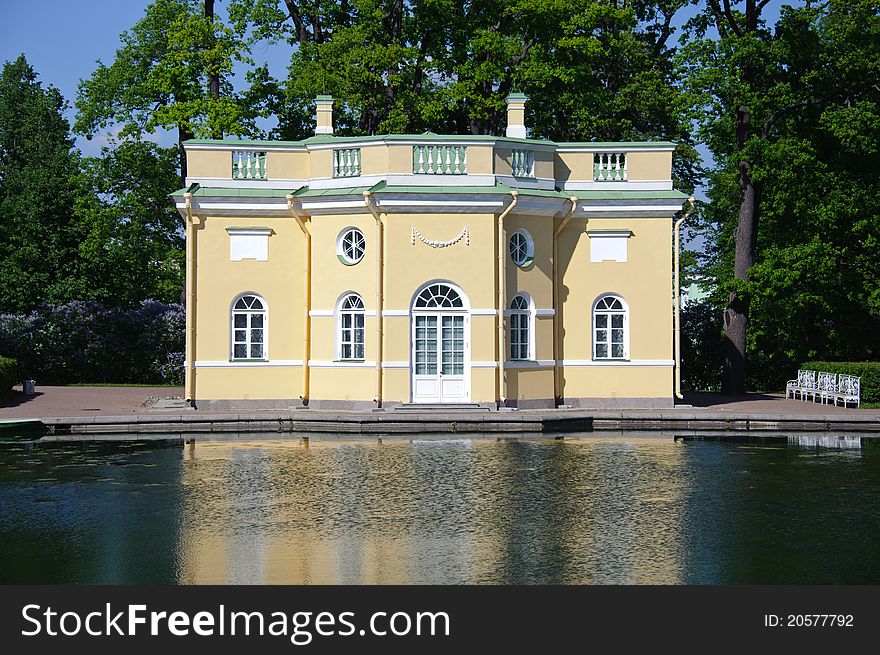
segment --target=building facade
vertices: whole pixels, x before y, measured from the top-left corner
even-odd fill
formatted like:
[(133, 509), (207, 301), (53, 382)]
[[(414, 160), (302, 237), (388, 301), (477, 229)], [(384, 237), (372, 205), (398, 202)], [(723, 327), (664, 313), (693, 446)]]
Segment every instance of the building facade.
[(670, 406), (673, 402), (672, 220), (686, 196), (671, 186), (672, 143), (557, 143), (526, 138), (523, 95), (510, 95), (506, 137), (422, 134), (351, 137), (333, 136), (331, 98), (316, 98), (316, 136), (299, 142), (193, 140), (185, 143), (189, 186), (173, 195), (186, 224), (187, 256), (186, 399), (215, 406), (326, 407), (365, 409), (412, 403), (477, 403), (491, 407), (618, 406)]

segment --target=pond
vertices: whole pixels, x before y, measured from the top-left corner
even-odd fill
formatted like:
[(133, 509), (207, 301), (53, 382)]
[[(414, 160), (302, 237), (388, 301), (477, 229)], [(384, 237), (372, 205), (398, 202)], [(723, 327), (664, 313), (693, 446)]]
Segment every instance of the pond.
[(320, 441), (250, 441), (200, 442), (192, 447), (69, 445), (0, 448), (0, 583), (230, 583), (349, 584), (376, 583), (651, 584), (880, 583), (880, 559), (875, 556), (880, 523), (880, 446), (842, 448), (715, 441), (677, 441), (667, 436), (521, 441), (470, 440)]

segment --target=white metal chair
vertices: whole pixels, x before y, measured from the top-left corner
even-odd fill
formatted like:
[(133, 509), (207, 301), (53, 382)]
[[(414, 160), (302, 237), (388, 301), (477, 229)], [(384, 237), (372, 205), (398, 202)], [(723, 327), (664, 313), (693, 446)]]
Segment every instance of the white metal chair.
[(819, 372), (817, 378), (817, 382), (813, 397), (814, 402), (817, 394), (823, 404), (830, 400), (836, 404), (836, 395), (838, 390), (837, 381), (837, 374), (825, 372)]
[(834, 395), (834, 402), (836, 406), (838, 401), (842, 401), (845, 408), (848, 407), (848, 403), (852, 402), (856, 403), (857, 407), (860, 407), (860, 377), (840, 374), (836, 392)]

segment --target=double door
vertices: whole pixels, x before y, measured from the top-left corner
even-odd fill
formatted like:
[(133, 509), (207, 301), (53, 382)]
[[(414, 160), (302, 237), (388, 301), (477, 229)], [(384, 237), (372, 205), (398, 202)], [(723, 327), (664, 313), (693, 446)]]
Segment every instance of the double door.
[(469, 317), (462, 313), (432, 312), (414, 315), (412, 321), (412, 402), (417, 403), (444, 403), (467, 402), (469, 398)]

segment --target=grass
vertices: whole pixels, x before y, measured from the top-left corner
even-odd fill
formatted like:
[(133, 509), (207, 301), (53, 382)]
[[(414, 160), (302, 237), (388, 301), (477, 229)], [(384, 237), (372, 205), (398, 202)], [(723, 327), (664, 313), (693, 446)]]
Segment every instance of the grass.
[(880, 409), (880, 402), (862, 402), (860, 407), (863, 409)]

